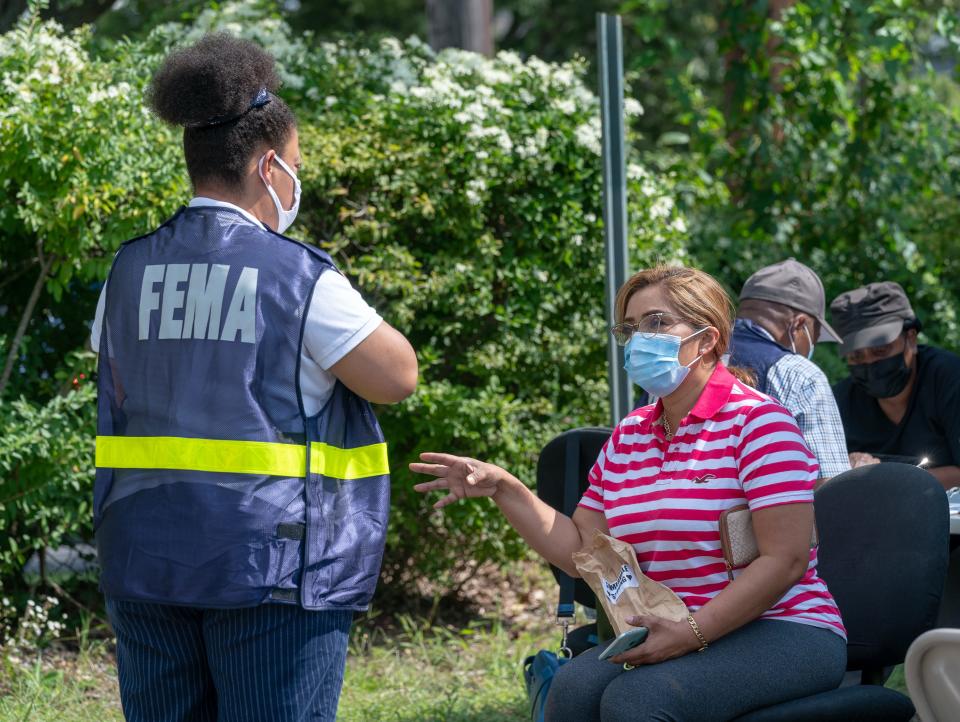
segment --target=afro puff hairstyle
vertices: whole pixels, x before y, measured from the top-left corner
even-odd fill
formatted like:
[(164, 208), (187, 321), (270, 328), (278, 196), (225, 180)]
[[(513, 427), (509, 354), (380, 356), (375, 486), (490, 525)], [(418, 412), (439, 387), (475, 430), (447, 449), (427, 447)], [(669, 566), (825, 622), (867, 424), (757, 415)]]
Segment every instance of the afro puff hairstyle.
[[(253, 42), (236, 38), (226, 33), (207, 34), (195, 44), (170, 53), (152, 79), (147, 92), (147, 104), (160, 119), (169, 124), (184, 127), (183, 144), (187, 169), (194, 187), (203, 182), (214, 182), (235, 190), (241, 186), (251, 157), (262, 149), (279, 149), (286, 143), (296, 126), (295, 118), (287, 105), (274, 94), (280, 85), (273, 58)], [(251, 107), (252, 101), (263, 87), (270, 92), (270, 102), (258, 107)], [(213, 119), (227, 119), (210, 125)]]

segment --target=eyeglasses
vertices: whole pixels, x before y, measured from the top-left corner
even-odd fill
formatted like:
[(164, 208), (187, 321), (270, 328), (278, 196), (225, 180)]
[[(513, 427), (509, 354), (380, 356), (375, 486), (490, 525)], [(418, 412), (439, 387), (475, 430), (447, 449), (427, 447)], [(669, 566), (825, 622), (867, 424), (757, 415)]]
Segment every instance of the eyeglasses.
[(684, 319), (665, 312), (654, 312), (641, 317), (637, 323), (623, 322), (617, 324), (611, 328), (611, 332), (619, 346), (625, 346), (635, 332), (646, 338), (650, 338), (664, 330), (683, 322)]

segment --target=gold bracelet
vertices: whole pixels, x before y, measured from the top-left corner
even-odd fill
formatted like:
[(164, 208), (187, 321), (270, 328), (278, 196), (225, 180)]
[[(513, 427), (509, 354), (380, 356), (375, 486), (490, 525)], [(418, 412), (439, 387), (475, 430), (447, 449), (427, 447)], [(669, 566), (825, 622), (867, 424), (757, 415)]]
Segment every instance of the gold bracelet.
[(687, 616), (687, 621), (693, 632), (701, 645), (697, 652), (704, 652), (709, 646), (696, 621), (691, 614)]

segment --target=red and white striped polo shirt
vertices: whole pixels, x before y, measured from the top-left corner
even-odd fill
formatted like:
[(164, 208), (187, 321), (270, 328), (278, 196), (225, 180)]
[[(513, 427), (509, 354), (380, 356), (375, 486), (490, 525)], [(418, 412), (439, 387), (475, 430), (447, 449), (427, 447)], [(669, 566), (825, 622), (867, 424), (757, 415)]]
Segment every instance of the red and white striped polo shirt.
[[(818, 466), (789, 411), (769, 397), (737, 381), (724, 366), (718, 365), (690, 414), (682, 420), (673, 439), (667, 442), (661, 422), (662, 402), (640, 408), (621, 421), (602, 450), (589, 475), (590, 485), (580, 502), (581, 507), (604, 512), (611, 535), (634, 546), (643, 573), (674, 590), (692, 611), (704, 605), (730, 583), (721, 548), (718, 519), (723, 510), (746, 503), (752, 511), (783, 504), (812, 502)], [(823, 580), (816, 575), (817, 551), (812, 548), (806, 574), (762, 617), (787, 620), (826, 628), (846, 637), (839, 611)]]

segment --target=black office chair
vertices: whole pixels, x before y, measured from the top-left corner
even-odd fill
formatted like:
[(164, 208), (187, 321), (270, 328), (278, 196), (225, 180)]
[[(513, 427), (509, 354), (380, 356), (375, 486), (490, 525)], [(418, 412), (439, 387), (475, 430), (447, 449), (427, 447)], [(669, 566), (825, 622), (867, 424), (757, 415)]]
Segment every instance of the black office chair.
[[(584, 427), (565, 432), (551, 440), (541, 451), (537, 468), (537, 495), (552, 507), (568, 515), (572, 514), (588, 485), (587, 477), (602, 448), (612, 433), (612, 429), (597, 427)], [(581, 579), (576, 579), (572, 585), (570, 577), (551, 564), (551, 569), (561, 589), (561, 604), (572, 605), (573, 600), (585, 607), (595, 609), (597, 605), (595, 596), (589, 586)], [(568, 646), (575, 655), (598, 644), (597, 624), (588, 624), (572, 631), (568, 638)], [(565, 585), (572, 586), (573, 599), (565, 599)]]
[(818, 574), (825, 580), (840, 609), (848, 635), (848, 670), (861, 672), (861, 683), (761, 709), (738, 718), (739, 722), (835, 721), (906, 722), (916, 713), (908, 697), (883, 687), (884, 669), (902, 663), (912, 640), (935, 625), (947, 568), (949, 529), (948, 504), (943, 488), (930, 473), (908, 464), (884, 463), (850, 470), (828, 481), (815, 495), (815, 513), (820, 540)]
[[(960, 628), (960, 546), (950, 553), (946, 583), (936, 626), (945, 627)], [(954, 535), (951, 539), (958, 539)]]

